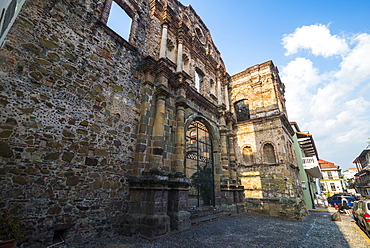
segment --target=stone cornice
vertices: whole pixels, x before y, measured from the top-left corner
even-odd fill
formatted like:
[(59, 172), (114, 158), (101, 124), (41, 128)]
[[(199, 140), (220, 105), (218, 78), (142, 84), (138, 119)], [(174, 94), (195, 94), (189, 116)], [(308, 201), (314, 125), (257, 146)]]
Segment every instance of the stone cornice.
[(194, 101), (201, 107), (217, 116), (221, 115), (220, 114), (218, 110), (218, 107), (211, 102), (206, 98), (193, 89), (188, 83), (184, 84), (183, 85), (186, 91), (186, 95), (188, 99), (188, 100), (192, 100)]

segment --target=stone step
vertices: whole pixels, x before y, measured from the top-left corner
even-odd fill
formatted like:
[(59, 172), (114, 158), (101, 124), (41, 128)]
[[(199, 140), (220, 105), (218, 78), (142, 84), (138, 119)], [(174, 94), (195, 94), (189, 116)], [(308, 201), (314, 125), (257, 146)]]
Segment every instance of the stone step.
[(231, 213), (225, 212), (220, 211), (215, 209), (213, 207), (211, 208), (206, 208), (194, 210), (190, 210), (189, 212), (191, 212), (191, 216), (190, 218), (192, 226), (194, 225), (198, 225), (202, 223), (218, 220), (224, 218), (225, 218), (231, 215)]
[(200, 208), (195, 209), (191, 209), (187, 210), (191, 213), (191, 218), (195, 218), (200, 217), (202, 216), (211, 214), (215, 212), (216, 213), (221, 211), (216, 210), (214, 207), (202, 207)]

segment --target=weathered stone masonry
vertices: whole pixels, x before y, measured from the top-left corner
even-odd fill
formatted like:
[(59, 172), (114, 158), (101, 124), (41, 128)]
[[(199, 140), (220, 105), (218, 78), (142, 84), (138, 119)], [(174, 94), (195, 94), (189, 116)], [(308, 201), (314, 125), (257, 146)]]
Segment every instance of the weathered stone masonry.
[[(100, 1), (96, 0), (52, 1), (26, 1), (6, 38), (7, 42), (0, 51), (0, 103), (2, 107), (0, 117), (0, 147), (1, 211), (9, 210), (13, 214), (22, 218), (27, 228), (27, 234), (21, 245), (25, 247), (36, 247), (57, 242), (60, 234), (68, 242), (114, 233), (137, 234), (153, 237), (190, 227), (189, 201), (199, 207), (211, 205), (223, 211), (241, 212), (246, 211), (288, 218), (299, 219), (305, 216), (291, 144), (291, 131), (287, 121), (284, 99), (284, 87), (272, 62), (267, 62), (230, 77), (206, 26), (191, 6), (185, 6), (175, 0), (115, 0), (132, 19), (130, 35), (127, 41), (107, 26), (113, 0)], [(196, 183), (204, 174), (212, 183), (204, 192)], [(195, 124), (200, 125), (199, 134), (190, 130)]]
[(139, 50), (119, 44), (98, 24), (101, 15), (98, 2), (71, 1), (27, 1), (7, 38), (9, 40), (1, 51), (2, 66), (1, 71), (1, 164), (1, 208), (23, 217), (28, 231), (33, 236), (28, 236), (24, 244), (52, 244), (55, 232), (66, 230), (80, 238), (87, 237), (112, 228), (119, 228), (119, 217), (127, 207), (128, 191), (127, 174), (131, 174), (135, 152), (139, 96), (139, 82), (137, 70), (140, 61)]
[[(236, 126), (236, 152), (239, 163), (239, 177), (245, 189), (245, 201), (247, 211), (279, 217), (286, 217), (296, 219), (301, 219), (308, 214), (302, 198), (302, 193), (295, 156), (292, 149), (293, 142), (292, 137), (294, 133), (288, 122), (284, 98), (285, 86), (280, 80), (277, 69), (270, 60), (260, 65), (256, 65), (232, 77), (231, 101), (236, 104), (234, 110), (239, 120)], [(241, 110), (241, 104), (245, 109)]]

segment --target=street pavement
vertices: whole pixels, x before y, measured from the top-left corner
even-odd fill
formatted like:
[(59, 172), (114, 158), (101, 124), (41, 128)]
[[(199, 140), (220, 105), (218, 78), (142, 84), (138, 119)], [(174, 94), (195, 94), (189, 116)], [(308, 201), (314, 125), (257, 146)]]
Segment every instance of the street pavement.
[(149, 248), (200, 247), (221, 247), (225, 248), (244, 247), (312, 247), (359, 248), (370, 247), (370, 240), (356, 224), (351, 216), (341, 215), (342, 222), (336, 222), (331, 220), (331, 216), (334, 211), (329, 212), (328, 209), (322, 210), (319, 209), (314, 211), (309, 211), (309, 215), (301, 222), (264, 216), (245, 214), (235, 215), (216, 221), (206, 223), (193, 227), (188, 230), (152, 241), (136, 236), (129, 237), (125, 236), (116, 236), (103, 240), (91, 240), (81, 246), (82, 247), (117, 248)]

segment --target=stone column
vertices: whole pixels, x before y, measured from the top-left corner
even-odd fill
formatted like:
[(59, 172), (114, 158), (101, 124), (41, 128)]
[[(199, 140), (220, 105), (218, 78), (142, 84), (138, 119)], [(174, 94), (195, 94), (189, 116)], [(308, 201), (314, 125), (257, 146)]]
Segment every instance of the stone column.
[(162, 34), (160, 47), (160, 51), (159, 58), (166, 58), (167, 56), (167, 47), (168, 31), (168, 24), (166, 23), (165, 22), (162, 26)]
[(221, 105), (222, 103), (222, 99), (221, 95), (222, 97), (221, 90), (221, 84), (220, 80), (217, 80), (217, 93), (218, 105)]
[(227, 147), (227, 131), (224, 118), (222, 115), (221, 120), (220, 134), (221, 140), (221, 161), (222, 173), (224, 178), (228, 178), (230, 174), (229, 171), (229, 165), (228, 167), (229, 161)]
[(148, 139), (148, 128), (150, 119), (147, 114), (151, 107), (151, 102), (149, 99), (153, 92), (153, 85), (154, 77), (149, 73), (145, 73), (145, 81), (143, 86), (141, 90), (141, 98), (142, 100), (140, 108), (140, 119), (137, 132), (137, 139), (138, 141), (136, 145), (134, 161), (134, 166), (133, 175), (140, 175), (143, 170), (148, 167), (147, 156), (148, 149), (147, 145)]
[(225, 85), (224, 91), (225, 93), (225, 97), (226, 111), (229, 111), (230, 109), (229, 96), (228, 85)]
[(228, 124), (229, 133), (228, 134), (228, 139), (229, 157), (229, 167), (231, 179), (234, 182), (232, 183), (236, 183), (237, 178), (236, 169), (236, 162), (235, 151), (234, 142), (235, 134), (232, 129), (232, 124), (230, 121)]
[(178, 45), (177, 62), (177, 67), (176, 72), (182, 72), (183, 68), (181, 67), (183, 67), (182, 63), (183, 51), (183, 40), (184, 39), (180, 38), (178, 40)]
[(172, 170), (174, 172), (180, 172), (184, 173), (184, 164), (185, 144), (185, 130), (184, 126), (185, 118), (184, 113), (185, 115), (185, 108), (182, 106), (177, 106), (176, 122), (177, 122), (176, 134), (175, 147), (175, 159)]
[(228, 148), (228, 136), (227, 138), (228, 131), (224, 122), (224, 117), (221, 117), (223, 121), (220, 123), (223, 124), (220, 129), (221, 147), (221, 162), (222, 168), (221, 191), (221, 208), (223, 211), (227, 211), (235, 213), (236, 211), (234, 195), (234, 191), (235, 185), (231, 184), (230, 175), (229, 159)]
[(156, 97), (156, 109), (153, 129), (152, 138), (153, 136), (152, 145), (152, 158), (149, 165), (149, 170), (151, 169), (158, 168), (162, 168), (162, 161), (164, 149), (164, 126), (166, 119), (166, 115), (165, 117), (166, 112), (165, 105), (166, 101), (164, 95), (158, 94)]

